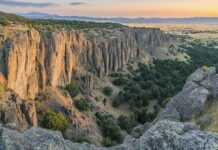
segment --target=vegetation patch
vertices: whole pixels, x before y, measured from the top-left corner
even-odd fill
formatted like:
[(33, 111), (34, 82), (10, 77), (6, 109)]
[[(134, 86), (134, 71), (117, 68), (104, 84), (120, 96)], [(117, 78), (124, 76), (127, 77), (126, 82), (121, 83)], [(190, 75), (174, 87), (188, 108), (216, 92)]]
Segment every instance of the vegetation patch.
[(103, 142), (103, 143), (105, 146), (109, 146), (116, 145), (116, 144), (121, 142), (121, 131), (120, 127), (116, 124), (112, 117), (108, 116), (109, 115), (104, 115), (100, 113), (96, 113), (95, 116), (96, 116), (98, 125), (102, 128), (103, 135), (105, 138)]
[(108, 87), (104, 87), (103, 89), (103, 93), (107, 96), (109, 96), (113, 93), (113, 89), (112, 88), (107, 86)]
[(106, 138), (103, 138), (103, 140), (102, 144), (106, 147), (110, 147), (116, 145), (118, 143), (116, 141), (112, 140), (108, 137), (104, 137)]
[(158, 100), (159, 107), (164, 107), (169, 100), (180, 91), (181, 91), (185, 83), (188, 76), (192, 73), (198, 68), (202, 68), (203, 71), (208, 72), (208, 66), (214, 66), (218, 69), (218, 49), (213, 46), (206, 46), (199, 41), (191, 43), (191, 46), (187, 46), (183, 45), (178, 48), (189, 55), (191, 59), (186, 62), (175, 60), (166, 60), (154, 59), (152, 63), (148, 65), (140, 63), (138, 63), (138, 69), (134, 70), (130, 67), (131, 77), (128, 78), (128, 82), (124, 81), (127, 80), (125, 76), (121, 77), (118, 77), (119, 73), (112, 76), (114, 85), (120, 86), (121, 85), (123, 86), (123, 90), (120, 91), (118, 95), (114, 98), (112, 104), (114, 107), (118, 107), (124, 103), (128, 103), (131, 110), (135, 113), (137, 122), (144, 123), (148, 121), (152, 121), (153, 118), (155, 118), (158, 109), (156, 107), (154, 112), (148, 112), (144, 108), (149, 105), (149, 101)]
[(75, 104), (76, 108), (80, 110), (81, 111), (87, 111), (90, 107), (90, 106), (87, 99), (82, 98), (80, 99), (75, 101)]
[(147, 112), (147, 109), (137, 110), (134, 111), (135, 117), (138, 123), (139, 122), (141, 124), (145, 124), (146, 122), (150, 122), (154, 119), (155, 119), (156, 116), (159, 110), (157, 108), (153, 111), (155, 112)]
[(129, 131), (131, 131), (133, 127), (137, 124), (136, 122), (136, 118), (134, 114), (133, 114), (129, 116), (127, 116), (121, 115), (118, 119), (118, 123), (121, 129)]
[[(49, 19), (31, 19), (20, 16), (13, 14), (6, 13), (2, 12), (0, 12), (0, 16), (3, 20), (3, 23), (7, 25), (9, 21), (13, 23), (18, 24), (26, 25), (31, 28), (35, 28), (37, 30), (54, 30), (63, 28), (68, 29), (113, 29), (125, 27), (123, 25), (115, 23), (110, 23), (106, 22), (102, 23), (91, 22), (81, 21), (61, 20)], [(5, 22), (6, 19), (6, 24)]]
[(127, 84), (128, 82), (128, 80), (127, 79), (123, 77), (118, 77), (120, 78), (117, 78), (113, 80), (113, 84), (117, 86), (122, 86)]
[(68, 127), (70, 122), (69, 121), (67, 117), (66, 117), (61, 113), (56, 112), (52, 111), (50, 111), (50, 110), (46, 112), (46, 115), (44, 121), (44, 125), (47, 129), (56, 130), (63, 131)]
[(208, 71), (208, 67), (207, 66), (203, 66), (202, 69), (206, 74)]
[(10, 21), (4, 17), (0, 16), (0, 25), (5, 26), (9, 26), (10, 25)]
[(80, 92), (78, 84), (77, 84), (73, 82), (69, 83), (71, 84), (66, 85), (66, 87), (64, 89), (69, 92), (70, 96), (73, 98), (77, 96)]

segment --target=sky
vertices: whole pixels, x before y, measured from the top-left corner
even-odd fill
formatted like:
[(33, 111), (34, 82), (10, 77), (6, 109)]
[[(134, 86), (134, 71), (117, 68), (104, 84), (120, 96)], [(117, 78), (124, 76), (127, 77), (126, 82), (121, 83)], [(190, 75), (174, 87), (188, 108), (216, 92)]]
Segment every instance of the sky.
[(218, 0), (76, 0), (30, 0), (0, 0), (0, 11), (15, 13), (40, 12), (62, 15), (73, 16), (81, 16), (104, 17), (130, 17), (128, 18), (145, 17), (149, 18), (152, 17), (159, 17), (164, 18), (168, 17), (170, 18), (174, 17), (178, 18), (187, 17), (218, 17)]

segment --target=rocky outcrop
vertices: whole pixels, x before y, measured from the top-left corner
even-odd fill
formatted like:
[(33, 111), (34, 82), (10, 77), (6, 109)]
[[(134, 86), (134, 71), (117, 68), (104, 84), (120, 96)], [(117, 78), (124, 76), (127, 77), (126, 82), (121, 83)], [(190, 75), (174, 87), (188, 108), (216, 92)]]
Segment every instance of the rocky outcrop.
[(106, 74), (110, 71), (116, 71), (127, 63), (131, 59), (140, 57), (141, 53), (146, 53), (150, 55), (156, 48), (164, 45), (164, 43), (170, 43), (175, 40), (172, 36), (165, 34), (159, 29), (150, 29), (142, 28), (138, 29), (125, 28), (117, 30), (103, 30), (99, 31), (93, 30), (85, 32), (81, 31), (68, 31), (64, 30), (54, 31), (45, 31), (39, 32), (35, 30), (8, 30), (3, 33), (3, 36), (0, 41), (0, 71), (8, 82), (7, 83), (7, 88), (10, 89), (19, 94), (20, 97), (24, 99), (33, 99), (40, 89), (44, 90), (47, 85), (55, 87), (56, 86), (63, 86), (72, 81), (73, 73), (83, 68), (87, 71), (99, 76)]
[(196, 125), (192, 123), (188, 123), (174, 122), (164, 120), (159, 122), (152, 127), (139, 139), (140, 141), (140, 150), (173, 150), (177, 149), (182, 150), (187, 150), (191, 149), (196, 150), (213, 150), (218, 148), (218, 134), (216, 133), (206, 132), (200, 131), (198, 130)]
[(183, 90), (176, 95), (170, 100), (165, 109), (161, 110), (158, 114), (156, 119), (154, 120), (153, 124), (161, 120), (179, 121), (182, 120), (189, 120), (198, 116), (203, 112), (204, 108), (206, 102), (210, 96), (210, 95), (215, 96), (217, 96), (218, 92), (217, 87), (218, 87), (217, 80), (216, 68), (214, 67), (210, 67), (207, 71), (203, 71), (202, 67), (198, 69), (192, 74), (188, 77), (186, 83), (183, 88)]
[(96, 76), (94, 76), (94, 75), (90, 73), (87, 73), (83, 75), (78, 75), (78, 76), (80, 83), (79, 83), (81, 86), (81, 90), (86, 97), (89, 98), (92, 93), (93, 89), (94, 91), (95, 86)]
[(27, 101), (29, 102), (23, 102), (21, 106), (22, 111), (25, 116), (25, 117), (27, 121), (30, 126), (37, 126), (38, 122), (37, 124), (37, 115), (36, 111), (35, 102)]
[(213, 76), (212, 76), (208, 78), (207, 78), (200, 83), (200, 85), (201, 85), (210, 91), (210, 96), (214, 97), (212, 98), (217, 98), (218, 94), (218, 74), (217, 74)]
[(140, 138), (140, 136), (142, 136), (148, 127), (149, 125), (149, 123), (145, 123), (147, 124), (141, 125), (142, 124), (138, 125), (132, 129), (131, 136), (135, 138)]
[(188, 82), (190, 83), (187, 83), (182, 91), (172, 98), (170, 102), (168, 103), (167, 108), (171, 109), (171, 110), (175, 109), (180, 115), (180, 118), (183, 120), (188, 120), (197, 116), (198, 116), (203, 112), (204, 106), (207, 100), (209, 94), (208, 90), (192, 82)]
[(197, 84), (193, 82), (188, 82), (184, 87), (182, 91), (180, 92), (170, 100), (166, 107), (158, 113), (157, 117), (154, 121), (154, 123), (155, 123), (161, 120), (179, 121), (182, 120), (189, 120), (200, 115), (203, 112), (205, 104), (207, 100), (209, 95), (209, 91), (203, 87), (202, 87)]
[(200, 83), (203, 79), (213, 76), (215, 73), (216, 75), (216, 68), (214, 67), (209, 67), (207, 71), (204, 71), (203, 68), (200, 68), (198, 69), (188, 77), (186, 82), (189, 83), (187, 82), (191, 82)]
[(192, 123), (171, 122), (165, 120), (157, 123), (149, 129), (138, 139), (129, 136), (125, 139), (123, 144), (119, 145), (109, 148), (98, 148), (93, 145), (84, 143), (82, 144), (78, 144), (70, 142), (71, 141), (64, 140), (60, 132), (50, 131), (44, 129), (38, 128), (32, 128), (22, 133), (4, 128), (0, 128), (1, 138), (0, 145), (0, 149), (9, 150), (26, 150), (30, 149), (37, 150), (35, 149), (46, 150), (67, 150), (71, 149), (76, 150), (171, 150), (178, 149), (185, 150), (189, 149), (206, 150), (213, 150), (218, 148), (218, 134), (216, 133), (199, 131), (196, 125)]
[(24, 101), (19, 98), (16, 94), (10, 92), (6, 92), (4, 100), (3, 99), (0, 103), (1, 111), (0, 115), (1, 121), (5, 127), (12, 129), (15, 129), (21, 131), (25, 130), (32, 126), (37, 126), (37, 116), (36, 112), (35, 103), (32, 101)]

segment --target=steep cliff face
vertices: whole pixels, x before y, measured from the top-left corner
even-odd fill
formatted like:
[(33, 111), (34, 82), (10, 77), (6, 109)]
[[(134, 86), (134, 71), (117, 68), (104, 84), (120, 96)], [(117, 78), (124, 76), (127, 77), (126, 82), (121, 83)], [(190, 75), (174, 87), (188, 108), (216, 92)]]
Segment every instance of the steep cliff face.
[(127, 63), (130, 59), (140, 57), (141, 53), (147, 53), (152, 54), (156, 47), (160, 47), (164, 45), (164, 43), (171, 43), (174, 39), (172, 36), (165, 34), (158, 29), (137, 29), (126, 28), (118, 30), (105, 30), (99, 31), (95, 30), (91, 31), (68, 31), (64, 30), (54, 31), (45, 31), (39, 32), (35, 30), (23, 30), (11, 31), (7, 30), (2, 35), (0, 39), (0, 56), (1, 66), (0, 70), (7, 81), (7, 88), (12, 90), (19, 94), (20, 97), (26, 99), (33, 99), (40, 88), (42, 90), (48, 85), (53, 86), (64, 85), (70, 82), (74, 72), (80, 68), (85, 68), (85, 70), (89, 71), (99, 76), (106, 74), (110, 71), (116, 71)]

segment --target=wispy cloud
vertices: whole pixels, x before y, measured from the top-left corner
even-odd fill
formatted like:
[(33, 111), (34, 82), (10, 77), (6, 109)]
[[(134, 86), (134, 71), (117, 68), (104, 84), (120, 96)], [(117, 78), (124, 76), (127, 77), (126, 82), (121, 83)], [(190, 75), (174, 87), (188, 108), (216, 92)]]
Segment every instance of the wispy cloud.
[(7, 0), (0, 0), (0, 5), (11, 6), (26, 7), (45, 7), (57, 5), (58, 4), (52, 3), (47, 3), (49, 2), (45, 3), (40, 3), (26, 2), (22, 2)]
[(87, 5), (87, 3), (79, 2), (73, 2), (69, 4), (75, 6), (83, 5)]

